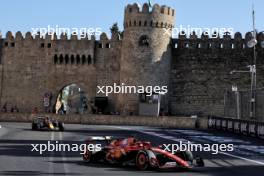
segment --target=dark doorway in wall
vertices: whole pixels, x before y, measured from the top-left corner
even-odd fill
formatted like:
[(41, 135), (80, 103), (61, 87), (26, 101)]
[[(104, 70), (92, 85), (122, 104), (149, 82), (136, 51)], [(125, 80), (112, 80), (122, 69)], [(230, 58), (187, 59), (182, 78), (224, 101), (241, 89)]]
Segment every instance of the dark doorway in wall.
[(94, 103), (97, 109), (99, 114), (104, 114), (108, 113), (106, 111), (108, 104), (108, 98), (106, 97), (95, 97), (95, 103)]

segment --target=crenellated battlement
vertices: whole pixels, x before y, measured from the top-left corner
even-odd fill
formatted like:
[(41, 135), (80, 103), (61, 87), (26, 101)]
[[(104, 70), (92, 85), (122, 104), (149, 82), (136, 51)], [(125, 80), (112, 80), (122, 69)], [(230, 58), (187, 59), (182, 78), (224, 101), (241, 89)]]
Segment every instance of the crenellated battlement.
[(121, 40), (119, 34), (112, 34), (110, 38), (108, 37), (106, 33), (103, 32), (99, 37), (99, 40), (96, 40), (96, 39), (95, 35), (91, 35), (79, 36), (75, 34), (71, 34), (69, 37), (67, 33), (61, 33), (59, 36), (55, 33), (51, 35), (47, 33), (44, 35), (39, 33), (35, 35), (31, 35), (33, 34), (30, 32), (25, 33), (24, 37), (23, 34), (19, 31), (15, 33), (15, 35), (10, 31), (8, 31), (5, 38), (2, 38), (6, 41), (12, 41), (31, 40), (45, 40), (49, 41), (54, 40), (69, 40), (74, 41), (79, 40), (96, 41), (116, 41)]
[(149, 7), (149, 4), (145, 3), (143, 4), (142, 9), (139, 4), (135, 3), (133, 4), (128, 4), (125, 8), (125, 13), (146, 13), (144, 14), (153, 13), (158, 13), (171, 16), (174, 17), (175, 13), (175, 10), (169, 7), (164, 5), (163, 6), (157, 5), (159, 4), (154, 4), (153, 7)]
[[(230, 49), (242, 49), (249, 48), (248, 43), (249, 41), (253, 39), (253, 35), (251, 32), (247, 32), (243, 38), (241, 32), (236, 32), (233, 37), (227, 31), (223, 36), (219, 36), (219, 34), (215, 33), (212, 34), (212, 36), (207, 35), (203, 34), (199, 37), (194, 32), (189, 36), (179, 34), (177, 38), (172, 39), (172, 42), (173, 48), (178, 49)], [(257, 34), (257, 47), (264, 49), (264, 35), (262, 32)]]
[(15, 35), (11, 34), (13, 33), (9, 31), (6, 33), (6, 37), (2, 39), (3, 41), (3, 48), (11, 49), (17, 47), (31, 46), (32, 50), (34, 48), (53, 48), (57, 50), (65, 50), (68, 48), (75, 48), (75, 50), (85, 50), (85, 48), (93, 48), (95, 47), (99, 49), (107, 49), (117, 46), (113, 43), (121, 43), (122, 41), (120, 35), (117, 33), (112, 33), (111, 37), (109, 38), (106, 33), (102, 32), (98, 39), (96, 39), (95, 35), (90, 35), (80, 36), (73, 34), (72, 33), (69, 37), (66, 33), (60, 33), (62, 34), (58, 35), (55, 33), (51, 35), (47, 33), (44, 36), (39, 33), (33, 36), (31, 32), (29, 32), (25, 33), (24, 37), (23, 34), (19, 31), (15, 33)]
[(157, 4), (153, 5), (153, 7), (149, 7), (148, 3), (143, 4), (142, 9), (139, 4), (135, 3), (134, 4), (130, 4), (125, 7), (125, 13), (124, 28), (133, 27), (147, 27), (168, 28), (174, 28), (175, 10), (170, 7), (166, 6), (165, 5), (161, 6)]

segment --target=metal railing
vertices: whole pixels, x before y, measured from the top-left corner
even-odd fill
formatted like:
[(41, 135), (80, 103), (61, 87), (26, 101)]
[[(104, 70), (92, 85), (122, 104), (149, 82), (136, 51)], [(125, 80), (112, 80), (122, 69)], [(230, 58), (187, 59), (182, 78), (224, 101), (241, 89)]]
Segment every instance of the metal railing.
[(256, 137), (264, 139), (264, 122), (260, 122), (247, 120), (243, 120), (228, 118), (213, 116), (209, 116), (208, 119), (208, 129), (212, 129), (230, 132), (234, 133), (239, 134)]

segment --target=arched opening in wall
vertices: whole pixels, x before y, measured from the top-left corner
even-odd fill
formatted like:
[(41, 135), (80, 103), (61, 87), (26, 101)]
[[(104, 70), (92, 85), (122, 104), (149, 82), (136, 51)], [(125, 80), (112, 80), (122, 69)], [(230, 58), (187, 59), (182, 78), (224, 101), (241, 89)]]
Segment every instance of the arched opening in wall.
[(78, 54), (76, 57), (76, 64), (80, 64), (80, 56)]
[(57, 64), (58, 62), (58, 57), (56, 53), (54, 56), (54, 64)]
[(109, 49), (110, 47), (111, 49), (111, 47), (110, 43), (106, 43), (105, 47)]
[(140, 27), (142, 22), (140, 21), (139, 21), (139, 25)]
[(59, 59), (59, 64), (62, 64), (63, 62), (63, 56), (64, 55), (60, 54)]
[(147, 26), (147, 21), (145, 21), (144, 24), (144, 26)]
[(82, 55), (82, 64), (84, 65), (86, 63), (86, 59), (85, 55)]
[(57, 97), (56, 102), (54, 108), (54, 112), (57, 114), (79, 114), (90, 113), (88, 104), (87, 95), (84, 91), (79, 85), (75, 84), (71, 84), (62, 88)]
[(69, 62), (69, 56), (67, 55), (65, 55), (65, 64), (68, 64)]
[(138, 25), (137, 24), (135, 20), (134, 22), (134, 26)]
[(74, 55), (71, 55), (71, 64), (74, 64), (75, 62), (75, 60)]
[(89, 66), (92, 62), (92, 60), (91, 55), (88, 55), (88, 64)]

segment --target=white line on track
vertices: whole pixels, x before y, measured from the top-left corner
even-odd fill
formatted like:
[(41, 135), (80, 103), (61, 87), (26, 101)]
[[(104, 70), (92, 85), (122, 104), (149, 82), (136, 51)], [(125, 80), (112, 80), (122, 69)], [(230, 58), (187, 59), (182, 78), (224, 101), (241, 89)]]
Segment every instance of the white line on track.
[(220, 153), (224, 155), (225, 155), (239, 159), (243, 160), (257, 164), (262, 165), (264, 165), (264, 162), (262, 162), (250, 159), (243, 157), (242, 157), (228, 153), (224, 152), (218, 152)]
[[(53, 162), (54, 158), (53, 157), (54, 154), (53, 151), (49, 157), (49, 175), (53, 175), (54, 173), (54, 163)], [(55, 137), (54, 136), (54, 132), (51, 132), (51, 141), (53, 141)]]
[[(64, 173), (66, 176), (68, 172), (69, 174), (69, 170), (65, 162), (67, 161), (67, 157), (65, 157), (65, 151), (61, 151), (62, 158), (63, 162)], [(63, 132), (59, 132), (59, 138), (61, 142), (63, 140), (62, 133)]]

